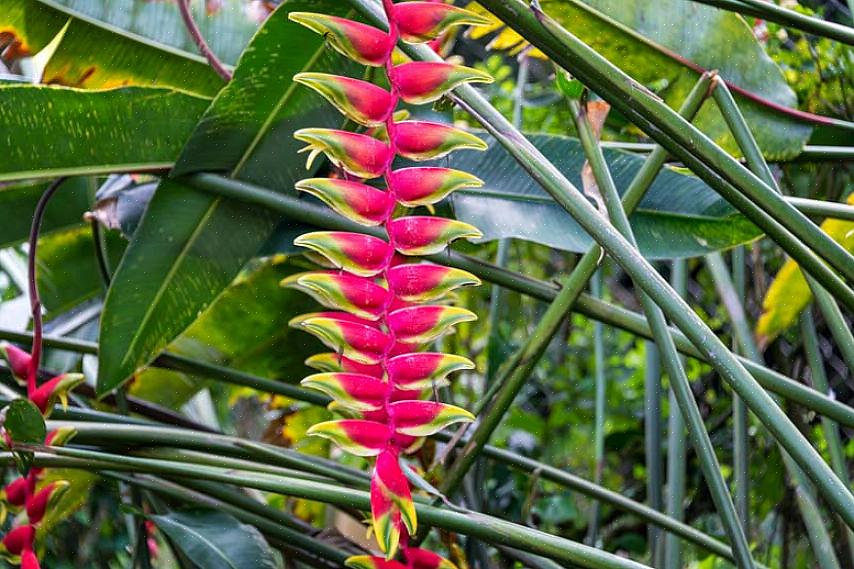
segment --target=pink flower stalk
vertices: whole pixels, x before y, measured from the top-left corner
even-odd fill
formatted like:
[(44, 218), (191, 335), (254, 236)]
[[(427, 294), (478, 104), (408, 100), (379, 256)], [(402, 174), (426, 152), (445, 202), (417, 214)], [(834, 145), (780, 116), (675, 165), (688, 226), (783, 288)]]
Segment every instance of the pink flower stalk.
[[(290, 324), (314, 335), (335, 352), (311, 357), (306, 363), (321, 372), (307, 377), (302, 384), (334, 398), (330, 408), (347, 417), (314, 425), (309, 432), (329, 439), (349, 453), (377, 459), (371, 477), (372, 527), (384, 557), (360, 556), (349, 559), (351, 567), (370, 569), (450, 569), (454, 565), (434, 553), (407, 546), (418, 526), (410, 485), (401, 457), (418, 449), (425, 438), (450, 425), (475, 419), (467, 410), (426, 399), (435, 386), (447, 385), (449, 373), (475, 367), (466, 357), (420, 350), (456, 325), (477, 318), (471, 311), (437, 302), (459, 287), (479, 285), (479, 279), (467, 272), (415, 261), (412, 257), (440, 253), (454, 240), (481, 237), (479, 230), (459, 221), (430, 216), (394, 215), (406, 208), (432, 205), (458, 189), (483, 185), (476, 176), (453, 169), (429, 166), (393, 169), (396, 157), (417, 161), (433, 160), (460, 149), (486, 149), (478, 137), (448, 125), (424, 121), (394, 119), (398, 103), (421, 104), (437, 100), (451, 89), (465, 83), (492, 81), (489, 76), (477, 70), (442, 62), (393, 64), (391, 55), (399, 41), (424, 44), (435, 40), (451, 26), (489, 23), (478, 15), (442, 2), (395, 2), (382, 1), (389, 21), (389, 32), (346, 19), (314, 13), (293, 13), (288, 17), (325, 36), (332, 47), (356, 62), (385, 69), (390, 90), (363, 81), (319, 73), (300, 73), (294, 80), (315, 90), (346, 116), (369, 130), (362, 133), (316, 128), (299, 130), (294, 137), (306, 143), (310, 161), (322, 152), (345, 175), (341, 178), (311, 178), (297, 183), (295, 188), (318, 198), (338, 213), (362, 225), (384, 227), (387, 239), (349, 232), (312, 232), (295, 240), (336, 270), (305, 273), (285, 279), (283, 285), (303, 290), (332, 311), (296, 317)], [(383, 188), (365, 181), (382, 178)], [(400, 551), (403, 561), (392, 561)]]

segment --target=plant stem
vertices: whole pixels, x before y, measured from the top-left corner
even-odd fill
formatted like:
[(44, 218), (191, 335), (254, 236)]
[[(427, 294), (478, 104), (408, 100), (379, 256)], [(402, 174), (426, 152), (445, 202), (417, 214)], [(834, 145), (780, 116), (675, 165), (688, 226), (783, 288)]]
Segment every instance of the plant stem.
[[(594, 370), (595, 393), (594, 402), (594, 462), (593, 477), (595, 484), (602, 485), (605, 459), (605, 451), (604, 447), (605, 435), (606, 393), (604, 328), (601, 322), (593, 321)], [(589, 522), (588, 543), (592, 546), (598, 546), (599, 536), (600, 504), (597, 500), (591, 509)], [(594, 273), (591, 283), (591, 293), (596, 298), (602, 299), (602, 287), (603, 275), (601, 269)]]
[(43, 331), (42, 310), (36, 274), (38, 239), (46, 208), (51, 198), (66, 180), (66, 177), (60, 177), (50, 184), (39, 199), (34, 212), (28, 243), (28, 260), (27, 271), (28, 291), (33, 324), (33, 338), (31, 352), (31, 360), (27, 375), (27, 395), (31, 396), (37, 387), (37, 378), (41, 360)]
[[(668, 332), (664, 314), (650, 296), (642, 291), (639, 299), (651, 327), (663, 366), (670, 379), (671, 385), (688, 430), (689, 436), (700, 461), (703, 474), (724, 527), (732, 544), (738, 566), (743, 569), (751, 569), (754, 565), (746, 536), (737, 516), (710, 439), (673, 340)], [(570, 101), (570, 108), (587, 158), (591, 166), (612, 224), (628, 241), (633, 248), (637, 246), (627, 215), (620, 202), (620, 198), (601, 149), (589, 123), (585, 109), (575, 101)], [(658, 395), (660, 407), (660, 389), (652, 389)], [(651, 409), (647, 409), (648, 417)]]
[[(666, 512), (668, 516), (681, 522), (684, 518), (685, 508), (686, 449), (685, 440), (685, 425), (681, 413), (677, 411), (678, 403), (672, 386), (668, 391), (669, 412), (668, 419), (667, 494)], [(680, 541), (671, 533), (664, 536), (664, 569), (682, 569), (682, 550)], [(674, 290), (684, 298), (687, 294), (687, 269), (685, 260), (680, 259), (673, 262), (671, 280)]]
[[(654, 342), (644, 341), (645, 360), (644, 373), (644, 431), (647, 501), (650, 507), (663, 512), (661, 435), (662, 431), (661, 416), (661, 397), (662, 393), (661, 384), (661, 360), (659, 352)], [(656, 568), (661, 566), (661, 533), (655, 526), (648, 526), (647, 530), (650, 555)]]
[(190, 6), (190, 0), (179, 0), (177, 2), (182, 19), (188, 33), (200, 52), (207, 60), (211, 67), (227, 82), (231, 80), (232, 76), (231, 72), (218, 58), (207, 43), (193, 17)]
[[(750, 487), (749, 468), (750, 464), (749, 443), (749, 418), (746, 406), (739, 396), (733, 395), (733, 438), (734, 458), (733, 463), (736, 507), (744, 528), (750, 534)], [(746, 294), (745, 255), (745, 247), (738, 247), (733, 250), (731, 257), (731, 264), (733, 268), (734, 289), (738, 299), (744, 299)], [(733, 338), (733, 350), (738, 354), (738, 342)]]
[(849, 27), (799, 13), (779, 6), (774, 3), (761, 0), (692, 0), (692, 1), (739, 13), (757, 17), (819, 36), (833, 39), (854, 46), (854, 30)]

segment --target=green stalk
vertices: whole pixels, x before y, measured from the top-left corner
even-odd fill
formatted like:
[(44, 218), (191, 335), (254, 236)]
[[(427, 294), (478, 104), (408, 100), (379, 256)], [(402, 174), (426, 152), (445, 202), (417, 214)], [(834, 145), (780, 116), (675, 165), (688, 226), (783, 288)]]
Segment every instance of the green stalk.
[(163, 496), (182, 501), (195, 507), (202, 506), (230, 514), (245, 523), (251, 524), (268, 536), (277, 538), (288, 545), (289, 550), (298, 549), (326, 560), (343, 565), (349, 554), (322, 541), (306, 536), (304, 527), (300, 527), (291, 517), (281, 511), (256, 501), (243, 494), (227, 490), (225, 485), (214, 485), (209, 483), (182, 481), (181, 484), (147, 475), (124, 475), (106, 472), (104, 475)]
[(838, 219), (848, 221), (854, 221), (854, 206), (842, 203), (833, 202), (786, 196), (786, 200), (804, 214), (824, 218)]
[[(830, 393), (830, 388), (818, 342), (815, 325), (811, 309), (808, 306), (800, 316), (800, 325), (804, 348), (811, 374), (812, 383), (816, 389), (826, 393)], [(830, 456), (832, 467), (843, 482), (850, 487), (850, 478), (844, 448), (838, 426), (832, 421), (826, 418), (822, 418), (821, 423)], [(847, 528), (846, 536), (850, 557), (854, 564), (854, 532)]]
[[(112, 455), (92, 451), (60, 447), (49, 450), (59, 456), (47, 457), (41, 452), (36, 453), (33, 464), (100, 470), (119, 470), (204, 480), (235, 485), (366, 511), (370, 510), (370, 497), (367, 491), (350, 489), (340, 485), (255, 473), (247, 473), (205, 466), (176, 464), (171, 462)], [(427, 505), (415, 503), (418, 519), (440, 528), (478, 538), (489, 543), (501, 544), (556, 560), (575, 564), (592, 569), (648, 569), (646, 566), (576, 542), (476, 512), (462, 509), (452, 511)], [(13, 460), (9, 453), (2, 456), (9, 465)]]
[[(661, 411), (662, 382), (661, 371), (661, 360), (659, 351), (654, 342), (644, 341), (645, 357), (644, 382), (645, 417), (644, 428), (647, 502), (651, 508), (662, 512), (664, 503), (662, 493), (663, 480), (662, 475), (662, 463), (661, 438), (662, 430)], [(655, 567), (661, 567), (662, 543), (660, 530), (650, 525), (647, 529), (648, 533), (649, 551)]]
[[(854, 257), (788, 204), (774, 191), (654, 95), (539, 10), (536, 4), (529, 7), (523, 0), (483, 0), (484, 6), (606, 100), (669, 151), (763, 230), (850, 308), (854, 309), (854, 293), (840, 277), (819, 260), (819, 256), (850, 280), (854, 280)], [(455, 99), (505, 145), (509, 152), (549, 191), (548, 185), (564, 186), (568, 184), (547, 162), (543, 156), (532, 147), (470, 86), (455, 89)], [(437, 57), (424, 50), (409, 48), (407, 52), (422, 58)], [(359, 8), (368, 0), (351, 0)], [(562, 198), (554, 196), (560, 204)]]
[[(685, 506), (684, 506), (686, 486), (686, 463), (685, 424), (681, 413), (677, 411), (678, 403), (672, 386), (668, 391), (669, 410), (668, 423), (667, 486), (667, 497), (666, 512), (668, 516), (681, 522), (684, 518)], [(664, 540), (664, 569), (682, 569), (682, 549), (680, 541), (672, 534), (666, 534)], [(685, 298), (687, 293), (687, 269), (685, 259), (673, 261), (672, 268), (671, 283), (679, 295)]]
[[(223, 435), (215, 435), (153, 425), (104, 425), (67, 421), (52, 421), (47, 426), (52, 429), (62, 426), (73, 427), (77, 432), (75, 443), (98, 445), (115, 445), (119, 448), (136, 445), (176, 446), (204, 451), (214, 456), (233, 456), (246, 460), (259, 460), (261, 464), (256, 462), (254, 468), (270, 472), (267, 463), (282, 464), (281, 450), (287, 457), (293, 452), (256, 443), (244, 445), (241, 440)], [(713, 553), (732, 561), (731, 551), (726, 545), (693, 528), (633, 500), (573, 474), (506, 450), (487, 445), (483, 450), (484, 456), (508, 465), (519, 470), (566, 487), (597, 501), (602, 501), (614, 507), (631, 513)], [(363, 487), (369, 481), (366, 474), (338, 467), (336, 481)], [(316, 473), (315, 464), (302, 465), (288, 459), (284, 464), (289, 467)], [(450, 440), (450, 436), (443, 433), (436, 437), (446, 442)], [(267, 451), (250, 453), (248, 449)], [(322, 467), (327, 462), (317, 459)], [(301, 456), (310, 461), (315, 457)], [(54, 414), (61, 415), (61, 409)]]
[(811, 17), (779, 6), (774, 3), (763, 0), (692, 0), (692, 1), (763, 19), (819, 36), (836, 40), (854, 46), (854, 30), (850, 27), (817, 18)]
[[(750, 534), (750, 502), (749, 495), (750, 489), (749, 466), (750, 462), (749, 447), (749, 418), (746, 406), (738, 396), (733, 396), (733, 435), (734, 457), (733, 465), (735, 473), (734, 478), (736, 507), (743, 525)], [(741, 246), (734, 249), (731, 255), (731, 262), (733, 274), (733, 285), (738, 298), (745, 298), (746, 292), (745, 255), (745, 248)], [(738, 354), (738, 343), (734, 338), (733, 343), (733, 350)]]
[[(681, 413), (688, 429), (689, 436), (700, 460), (702, 470), (723, 525), (733, 546), (738, 567), (748, 569), (754, 566), (748, 542), (737, 516), (710, 439), (673, 340), (668, 332), (664, 313), (648, 294), (642, 292), (639, 299), (651, 327), (663, 367), (667, 373)], [(628, 241), (633, 248), (637, 246), (627, 215), (620, 202), (620, 198), (596, 137), (589, 123), (585, 110), (576, 101), (570, 101), (570, 107), (582, 145), (595, 177), (612, 224)], [(660, 407), (660, 386), (657, 393)]]
[[(606, 392), (604, 328), (601, 322), (593, 321), (594, 363), (595, 397), (594, 408), (594, 482), (598, 485), (602, 484), (605, 459), (605, 436)], [(598, 546), (598, 538), (600, 515), (600, 504), (597, 500), (591, 509), (589, 524), (588, 543), (594, 546)], [(602, 284), (603, 276), (601, 268), (594, 275), (591, 281), (591, 293), (596, 298), (602, 299)]]
[(833, 337), (836, 344), (850, 370), (854, 371), (854, 335), (845, 320), (839, 306), (830, 293), (822, 288), (812, 279), (808, 277), (808, 283), (814, 295), (817, 304)]

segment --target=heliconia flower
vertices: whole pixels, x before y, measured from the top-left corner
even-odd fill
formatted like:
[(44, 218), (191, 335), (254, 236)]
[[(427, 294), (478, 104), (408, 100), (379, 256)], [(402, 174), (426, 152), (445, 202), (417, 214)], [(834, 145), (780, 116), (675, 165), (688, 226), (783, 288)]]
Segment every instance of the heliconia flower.
[(36, 524), (40, 523), (46, 512), (56, 505), (69, 486), (69, 482), (64, 480), (59, 480), (49, 483), (43, 487), (34, 494), (29, 496), (26, 505), (26, 509), (30, 524)]
[(395, 250), (386, 242), (377, 237), (355, 233), (343, 232), (311, 232), (300, 236), (294, 240), (294, 244), (308, 248), (322, 255), (336, 266), (354, 274), (360, 276), (368, 277), (377, 275), (387, 266)]
[(465, 188), (480, 187), (484, 184), (479, 178), (463, 171), (448, 168), (434, 167), (410, 167), (396, 170), (391, 173), (390, 182), (398, 201), (405, 206), (412, 207), (433, 204), (443, 199), (455, 190)]
[(404, 157), (417, 161), (431, 160), (442, 157), (456, 150), (465, 149), (485, 150), (489, 147), (478, 137), (465, 131), (440, 123), (413, 120), (397, 123), (395, 133), (395, 144), (397, 153)]
[(383, 373), (383, 369), (381, 365), (375, 364), (365, 364), (351, 359), (336, 353), (327, 352), (313, 355), (305, 360), (305, 365), (313, 369), (323, 372), (345, 372), (358, 373), (375, 377), (381, 377)]
[(379, 409), (384, 405), (389, 389), (389, 385), (381, 379), (368, 375), (340, 372), (312, 374), (301, 381), (303, 386), (323, 392), (335, 400), (339, 404), (356, 411), (373, 411)]
[(42, 384), (30, 395), (30, 399), (47, 418), (58, 400), (60, 401), (64, 409), (68, 407), (67, 393), (85, 381), (85, 375), (77, 373), (67, 373), (55, 377)]
[(394, 47), (388, 34), (376, 28), (343, 18), (322, 14), (303, 12), (292, 12), (287, 16), (291, 20), (297, 22), (324, 36), (333, 48), (349, 58), (359, 63), (370, 66), (384, 66)]
[(290, 276), (282, 281), (283, 286), (295, 287), (308, 293), (320, 303), (327, 307), (346, 311), (359, 317), (370, 320), (377, 320), (384, 312), (391, 300), (391, 295), (389, 291), (368, 278), (351, 275), (344, 273), (313, 272)]
[(378, 543), (389, 559), (395, 557), (400, 539), (401, 525), (406, 528), (409, 534), (413, 535), (417, 529), (417, 519), (408, 481), (401, 469), (396, 454), (385, 450), (378, 457), (371, 481), (371, 506), (373, 527)]
[(398, 561), (392, 560), (387, 560), (383, 557), (364, 555), (348, 557), (345, 561), (345, 565), (353, 569), (407, 569), (407, 566)]
[(54, 429), (48, 432), (44, 444), (47, 446), (55, 446), (59, 447), (64, 446), (77, 434), (77, 430), (72, 427), (67, 426), (64, 426)]
[(403, 40), (409, 43), (424, 43), (437, 38), (451, 26), (462, 25), (470, 25), (477, 26), (491, 24), (490, 20), (472, 12), (449, 4), (421, 1), (397, 3), (394, 8), (394, 16)]
[(32, 549), (35, 533), (35, 527), (30, 524), (13, 527), (4, 537), (1, 542), (6, 551), (12, 555), (18, 556), (26, 549)]
[(419, 352), (397, 356), (388, 360), (386, 367), (390, 381), (398, 387), (412, 389), (421, 389), (443, 384), (449, 374), (457, 371), (475, 369), (474, 363), (470, 360), (458, 355), (430, 352)]
[(412, 569), (458, 569), (452, 562), (433, 552), (422, 548), (408, 548), (406, 552), (406, 559), (408, 566)]
[(456, 87), (465, 83), (491, 83), (493, 80), (491, 76), (474, 68), (442, 62), (423, 62), (419, 61), (407, 63), (394, 67), (392, 72), (395, 84), (402, 99), (410, 104), (422, 104), (437, 100)]
[(356, 361), (369, 364), (375, 364), (380, 362), (392, 340), (389, 336), (373, 327), (359, 323), (336, 318), (322, 317), (317, 317), (304, 320), (299, 323), (300, 327), (318, 338), (328, 347), (339, 352)]
[(36, 555), (32, 549), (24, 549), (21, 555), (21, 563), (20, 565), (21, 569), (41, 569), (38, 559)]
[(28, 477), (19, 477), (5, 486), (0, 493), (0, 499), (5, 502), (13, 506), (23, 507), (26, 503), (26, 497), (35, 482)]
[[(388, 147), (385, 143), (370, 136), (341, 130), (318, 128), (305, 128), (295, 132), (294, 137), (308, 145), (299, 152), (310, 152), (307, 162), (309, 168), (318, 154), (323, 153), (335, 165), (360, 178), (374, 178), (380, 176), (385, 170), (388, 163), (393, 157)], [(434, 141), (434, 146), (452, 144), (446, 141)], [(454, 139), (459, 146), (464, 144), (462, 138), (458, 136)]]
[(443, 297), (457, 288), (469, 286), (477, 286), (481, 284), (481, 280), (467, 271), (426, 263), (397, 265), (387, 271), (387, 281), (390, 289), (396, 297), (408, 302), (429, 302)]
[(431, 341), (448, 332), (451, 327), (460, 323), (477, 320), (477, 316), (472, 312), (466, 309), (453, 306), (430, 305), (415, 306), (394, 311), (388, 315), (387, 322), (395, 337), (399, 340), (419, 344)]
[(356, 222), (366, 226), (375, 226), (383, 223), (395, 206), (394, 197), (389, 193), (358, 182), (338, 179), (320, 178), (312, 178), (299, 181), (295, 185), (296, 189), (310, 194), (316, 197), (340, 214)]
[(388, 231), (396, 250), (405, 255), (429, 255), (441, 252), (452, 242), (460, 238), (473, 239), (482, 237), (482, 233), (474, 226), (460, 221), (431, 216), (408, 216), (392, 220), (388, 225)]
[(401, 401), (389, 404), (389, 414), (393, 419), (397, 433), (418, 437), (430, 436), (454, 423), (466, 423), (474, 421), (475, 417), (467, 410), (448, 404), (431, 401)]
[(392, 103), (391, 94), (383, 89), (369, 82), (351, 78), (321, 73), (299, 73), (292, 78), (297, 82), (307, 86), (318, 92), (347, 117), (364, 126), (373, 127), (382, 125), (388, 116)]
[(7, 362), (14, 378), (18, 381), (24, 382), (28, 374), (32, 359), (31, 355), (27, 352), (9, 343), (4, 342), (0, 344), (0, 353)]
[(319, 423), (309, 428), (306, 434), (319, 436), (330, 440), (347, 452), (354, 455), (366, 457), (377, 456), (388, 445), (390, 435), (388, 426), (382, 423), (373, 421), (353, 419), (345, 419)]

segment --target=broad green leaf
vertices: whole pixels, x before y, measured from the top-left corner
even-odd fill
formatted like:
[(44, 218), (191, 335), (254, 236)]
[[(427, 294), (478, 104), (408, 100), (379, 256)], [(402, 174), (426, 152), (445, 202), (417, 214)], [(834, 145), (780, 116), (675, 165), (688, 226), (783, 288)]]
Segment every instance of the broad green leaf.
[[(58, 0), (54, 2), (103, 23), (150, 40), (190, 53), (197, 53), (197, 49), (181, 18), (177, 2), (154, 2), (147, 0)], [(194, 19), (207, 43), (223, 62), (234, 64), (258, 27), (258, 19), (251, 14), (246, 0), (221, 0), (215, 3), (208, 1), (190, 3)]]
[(46, 434), (46, 428), (44, 418), (34, 403), (27, 399), (15, 399), (3, 411), (5, 415), (3, 427), (14, 442), (28, 444), (43, 444)]
[[(652, 89), (673, 108), (677, 109), (699, 77), (701, 69), (720, 70), (721, 77), (752, 94), (747, 96), (736, 93), (736, 98), (767, 159), (790, 159), (800, 153), (812, 130), (811, 124), (780, 110), (776, 106), (797, 107), (796, 95), (788, 86), (781, 71), (765, 52), (744, 20), (734, 13), (683, 0), (541, 0), (542, 9), (561, 23), (565, 28), (636, 80)], [(705, 105), (694, 122), (703, 131), (730, 152), (739, 152), (721, 116), (712, 103)], [(495, 41), (498, 48), (517, 49), (522, 38), (506, 28)]]
[(168, 89), (144, 87), (133, 87), (93, 92), (69, 88), (18, 84), (0, 85), (0, 182), (65, 175), (96, 174), (117, 171), (140, 171), (170, 167), (209, 101), (200, 97)]
[[(49, 184), (45, 182), (27, 181), (4, 186), (0, 185), (0, 211), (3, 215), (3, 222), (0, 226), (0, 249), (27, 240), (30, 231), (33, 213), (37, 203)], [(83, 178), (74, 178), (66, 181), (58, 192), (51, 200), (46, 208), (41, 231), (42, 236), (78, 225), (82, 222), (82, 214), (89, 208), (90, 198), (93, 188), (91, 179)]]
[[(456, 217), (479, 228), (487, 240), (515, 237), (574, 252), (584, 252), (594, 243), (583, 229), (535, 182), (511, 160), (505, 150), (490, 137), (484, 136), (490, 147), (485, 153), (459, 153), (450, 158), (449, 166), (477, 174), (485, 183), (482, 188), (457, 190), (452, 196)], [(649, 258), (676, 258), (696, 256), (737, 245), (758, 238), (760, 231), (696, 177), (665, 168), (659, 175), (631, 219), (633, 228), (642, 253)], [(581, 174), (585, 158), (579, 142), (572, 138), (550, 135), (530, 135), (529, 140), (578, 187), (582, 189)], [(644, 162), (643, 157), (616, 150), (603, 149), (619, 192), (623, 193)]]
[(200, 510), (195, 510), (157, 515), (150, 518), (165, 535), (169, 537), (172, 543), (198, 567), (206, 569), (276, 569), (275, 561), (270, 548), (263, 536), (255, 527), (241, 523), (232, 515), (212, 510)]
[(171, 87), (212, 96), (222, 87), (223, 81), (200, 56), (181, 51), (97, 20), (51, 0), (0, 0), (0, 33), (7, 33), (17, 45), (16, 53), (20, 55), (32, 55), (44, 48), (68, 23), (60, 42), (44, 69), (43, 82), (92, 89), (109, 88), (128, 85)]
[[(147, 363), (186, 328), (235, 277), (243, 265), (260, 249), (275, 227), (276, 219), (272, 214), (236, 202), (198, 192), (181, 185), (178, 179), (165, 180), (155, 193), (108, 293), (102, 324), (98, 391), (105, 394)], [(291, 0), (282, 4), (255, 36), (237, 66), (233, 79), (214, 101), (180, 156), (172, 176), (203, 170), (227, 171), (234, 177), (285, 192), (293, 192), (293, 183), (307, 174), (292, 133), (302, 127), (340, 125), (341, 117), (323, 100), (291, 80), (294, 74), (307, 70), (345, 74), (354, 68), (325, 46), (322, 38), (286, 18), (290, 11), (311, 10), (342, 15), (349, 13), (348, 6), (336, 1)]]
[[(757, 323), (756, 333), (762, 343), (770, 342), (778, 335), (797, 322), (800, 314), (812, 300), (812, 293), (800, 268), (796, 262), (789, 259), (778, 272), (766, 293), (763, 303), (763, 311)], [(821, 229), (847, 250), (854, 253), (854, 222), (835, 219), (828, 219), (821, 224)], [(849, 204), (854, 205), (854, 193), (848, 199)]]

